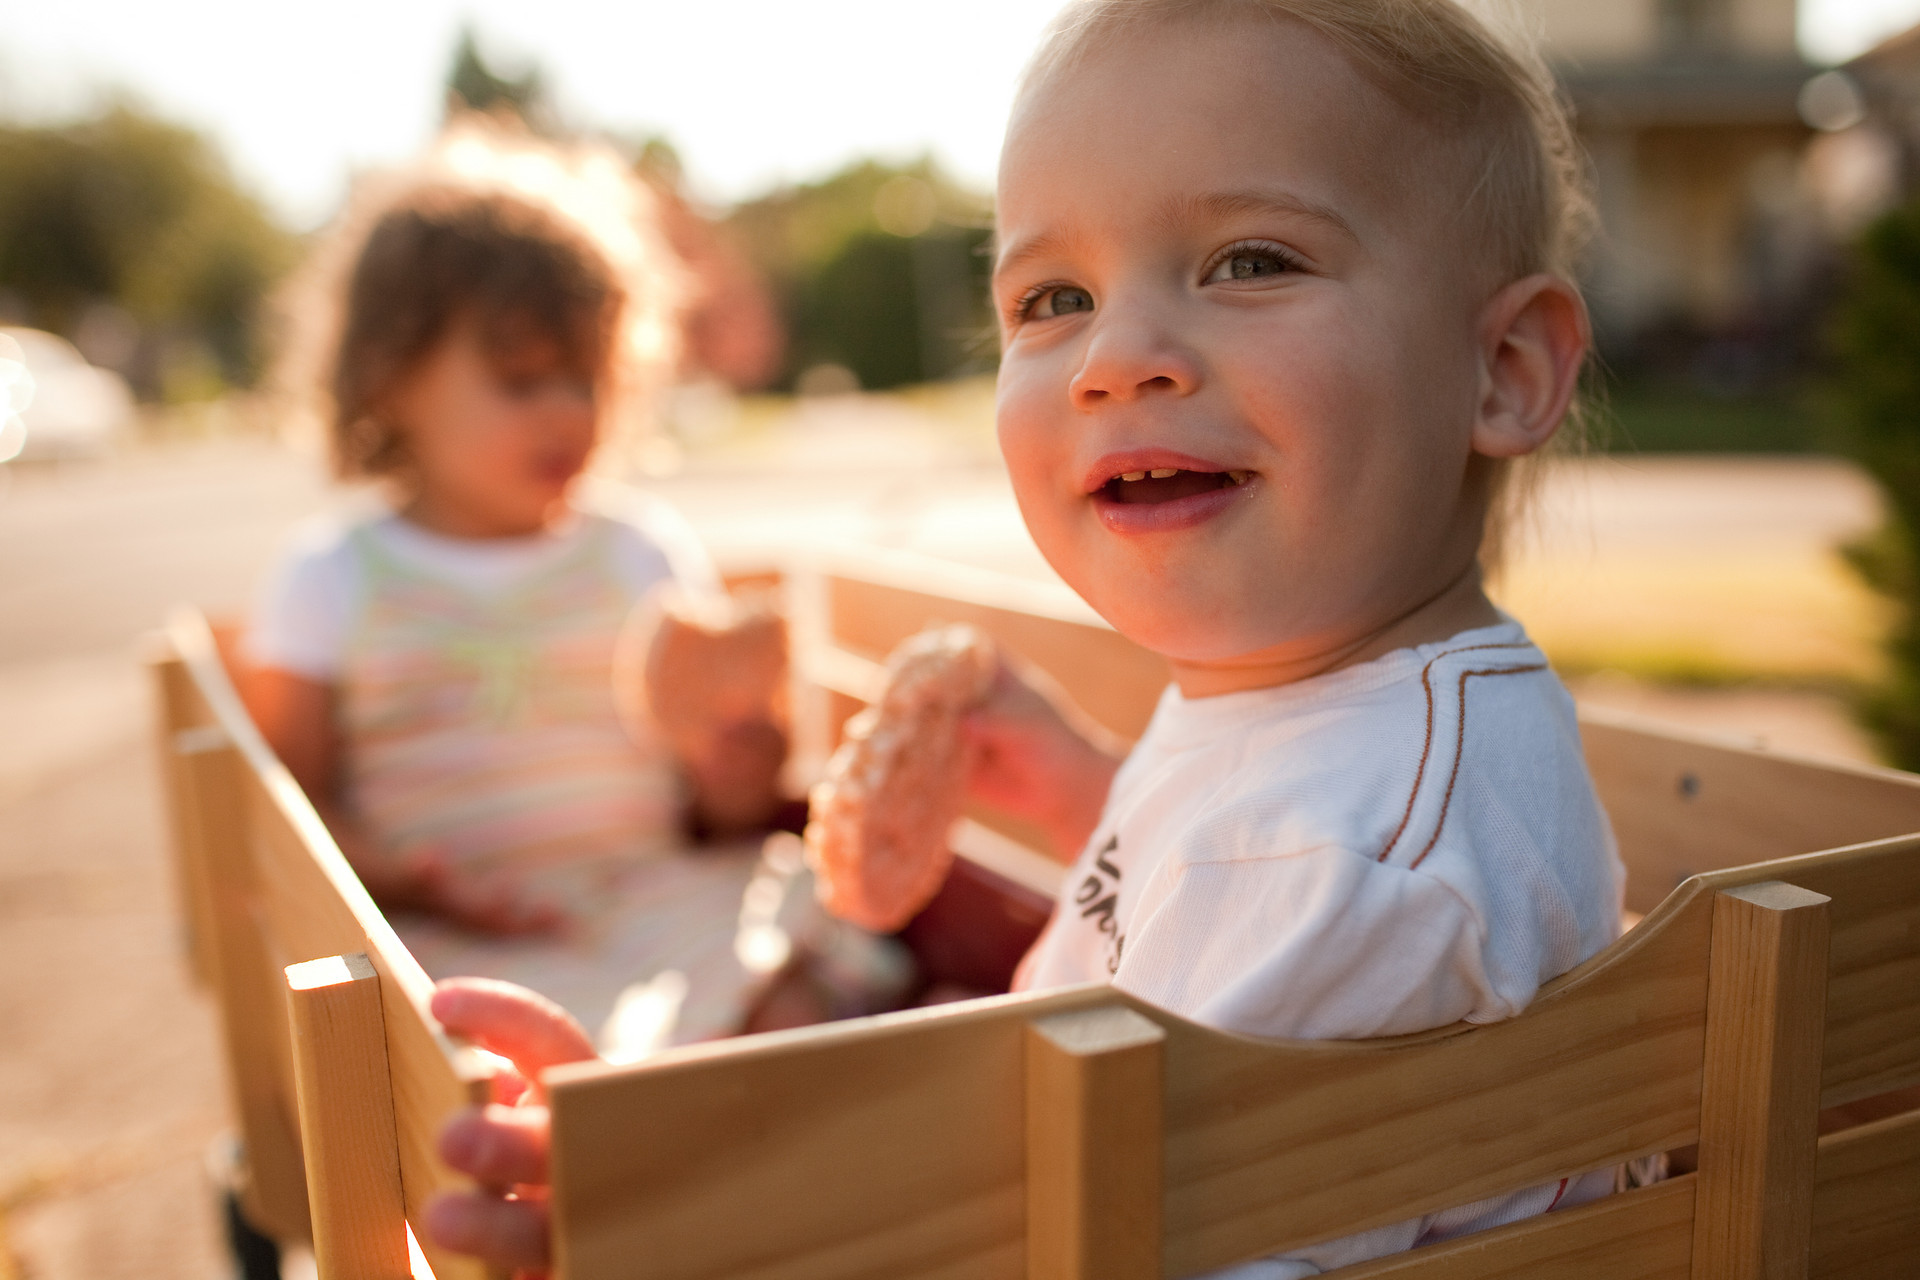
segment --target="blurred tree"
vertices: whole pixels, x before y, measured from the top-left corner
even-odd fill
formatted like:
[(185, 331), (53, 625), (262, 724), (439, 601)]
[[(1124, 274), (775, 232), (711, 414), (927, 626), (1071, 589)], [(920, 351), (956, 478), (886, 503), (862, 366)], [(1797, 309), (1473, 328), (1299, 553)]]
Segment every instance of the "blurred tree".
[(470, 26), (462, 29), (447, 83), (447, 108), (449, 116), (461, 110), (487, 112), (508, 111), (538, 131), (546, 131), (552, 124), (550, 102), (544, 77), (537, 67), (530, 68), (517, 77), (503, 76), (491, 67), (481, 55), (474, 30)]
[(726, 225), (772, 283), (787, 322), (788, 346), (782, 384), (790, 386), (808, 368), (829, 363), (846, 367), (869, 389), (882, 389), (991, 367), (991, 314), (986, 297), (988, 202), (948, 181), (928, 159), (906, 166), (864, 160), (818, 183), (789, 187), (737, 207)]
[(1887, 678), (1862, 700), (1863, 718), (1892, 762), (1907, 769), (1920, 768), (1920, 572), (1920, 383), (1920, 203), (1890, 213), (1867, 229), (1854, 250), (1852, 268), (1832, 333), (1837, 372), (1831, 395), (1844, 446), (1881, 485), (1887, 505), (1887, 520), (1876, 533), (1845, 549), (1848, 558), (1869, 584), (1895, 605), (1895, 619), (1887, 643), (1889, 660)]
[(786, 332), (768, 285), (755, 263), (740, 249), (735, 233), (698, 207), (686, 187), (684, 166), (670, 141), (658, 135), (626, 140), (620, 144), (633, 159), (634, 171), (655, 195), (663, 236), (685, 269), (687, 294), (682, 300), (683, 376), (716, 379), (741, 392), (763, 389), (782, 373)]
[(210, 368), (224, 382), (245, 385), (259, 373), (262, 357), (256, 319), (265, 294), (294, 258), (295, 242), (237, 185), (207, 141), (190, 130), (154, 119), (121, 102), (94, 119), (59, 127), (0, 127), (0, 287), (25, 322), (72, 336), (103, 309), (128, 318), (140, 331), (136, 340), (121, 344), (125, 371), (148, 397), (163, 392), (176, 370)]

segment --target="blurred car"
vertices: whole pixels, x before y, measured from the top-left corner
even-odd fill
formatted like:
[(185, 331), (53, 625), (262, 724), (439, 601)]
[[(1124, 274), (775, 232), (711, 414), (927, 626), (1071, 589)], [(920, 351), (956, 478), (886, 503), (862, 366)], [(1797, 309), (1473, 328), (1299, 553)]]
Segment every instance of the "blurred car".
[(125, 381), (117, 373), (90, 365), (72, 344), (53, 334), (29, 328), (0, 327), (0, 463), (17, 458), (30, 460), (98, 456), (106, 451), (116, 436), (132, 427), (136, 415), (133, 397)]

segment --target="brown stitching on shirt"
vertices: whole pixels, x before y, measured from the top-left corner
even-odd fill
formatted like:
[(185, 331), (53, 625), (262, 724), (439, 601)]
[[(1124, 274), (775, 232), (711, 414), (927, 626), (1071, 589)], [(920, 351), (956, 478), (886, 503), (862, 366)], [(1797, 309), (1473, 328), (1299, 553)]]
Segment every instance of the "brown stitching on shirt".
[(1422, 668), (1421, 679), (1426, 701), (1426, 729), (1421, 756), (1405, 811), (1398, 825), (1376, 861), (1384, 863), (1393, 852), (1410, 822), (1425, 774), (1432, 746), (1435, 711), (1431, 681), (1431, 670), (1440, 660), (1457, 654), (1487, 650), (1521, 649), (1533, 647), (1530, 642), (1505, 642), (1464, 647), (1439, 654)]
[(1546, 670), (1546, 663), (1521, 667), (1473, 670), (1461, 673), (1459, 684), (1459, 709), (1456, 753), (1442, 805), (1433, 833), (1427, 844), (1409, 866), (1409, 870), (1416, 869), (1437, 844), (1443, 829), (1455, 788), (1463, 754), (1466, 718), (1466, 686), (1470, 679), (1479, 676), (1521, 674)]

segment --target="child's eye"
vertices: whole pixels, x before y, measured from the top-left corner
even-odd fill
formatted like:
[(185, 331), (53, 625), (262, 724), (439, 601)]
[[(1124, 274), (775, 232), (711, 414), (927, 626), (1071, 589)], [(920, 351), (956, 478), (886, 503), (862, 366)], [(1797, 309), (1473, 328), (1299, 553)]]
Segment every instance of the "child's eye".
[(1019, 300), (1015, 308), (1015, 319), (1022, 320), (1052, 318), (1064, 315), (1092, 311), (1094, 307), (1094, 300), (1089, 292), (1076, 286), (1064, 285), (1044, 285), (1033, 290)]
[(1301, 265), (1292, 255), (1278, 246), (1265, 242), (1247, 242), (1230, 246), (1215, 259), (1202, 282), (1207, 284), (1238, 280), (1259, 280), (1299, 271)]

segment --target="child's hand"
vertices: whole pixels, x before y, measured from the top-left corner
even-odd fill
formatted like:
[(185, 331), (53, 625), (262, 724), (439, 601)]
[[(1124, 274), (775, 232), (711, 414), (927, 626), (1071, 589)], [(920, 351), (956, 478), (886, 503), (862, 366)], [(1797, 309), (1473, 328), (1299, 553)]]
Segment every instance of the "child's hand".
[(708, 830), (718, 836), (765, 830), (781, 802), (778, 783), (790, 747), (785, 730), (769, 719), (747, 719), (719, 725), (698, 742), (683, 742), (679, 748), (680, 760), (693, 790), (696, 807)]
[(504, 982), (459, 977), (439, 983), (430, 1009), (446, 1030), (511, 1060), (516, 1071), (495, 1079), (496, 1103), (463, 1111), (450, 1120), (440, 1134), (439, 1155), (451, 1167), (475, 1178), (480, 1190), (438, 1193), (427, 1205), (426, 1224), (431, 1237), (443, 1247), (480, 1258), (497, 1266), (521, 1268), (521, 1276), (534, 1280), (545, 1275), (551, 1252), (547, 1180), (551, 1120), (538, 1074), (548, 1066), (596, 1058), (592, 1042), (576, 1020), (541, 995)]
[(1046, 674), (1032, 668), (1017, 670), (1002, 659), (986, 701), (968, 715), (962, 725), (969, 747), (968, 794), (979, 803), (1040, 825), (1053, 840), (1055, 855), (1065, 862), (1075, 857), (1092, 834), (1125, 748), (1116, 737), (1085, 717)]
[(785, 702), (789, 650), (786, 622), (768, 601), (698, 598), (666, 594), (638, 606), (622, 637), (615, 658), (615, 695), (624, 719), (637, 737), (657, 731), (667, 740), (692, 786), (694, 807), (707, 830), (722, 836), (764, 829), (780, 805), (779, 780), (788, 749)]

